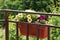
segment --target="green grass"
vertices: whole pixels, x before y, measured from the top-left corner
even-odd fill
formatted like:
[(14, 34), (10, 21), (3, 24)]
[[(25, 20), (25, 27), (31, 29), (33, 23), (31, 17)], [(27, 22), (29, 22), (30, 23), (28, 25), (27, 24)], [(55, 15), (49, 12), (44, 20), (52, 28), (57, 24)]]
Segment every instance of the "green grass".
[(0, 31), (0, 40), (5, 40), (5, 30), (1, 28)]

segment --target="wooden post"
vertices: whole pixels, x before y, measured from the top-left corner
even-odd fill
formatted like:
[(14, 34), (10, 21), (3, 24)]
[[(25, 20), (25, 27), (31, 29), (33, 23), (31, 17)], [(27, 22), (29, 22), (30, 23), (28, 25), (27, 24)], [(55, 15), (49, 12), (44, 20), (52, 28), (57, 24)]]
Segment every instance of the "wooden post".
[(18, 40), (18, 22), (16, 22), (16, 40)]
[(5, 36), (6, 40), (9, 40), (9, 32), (8, 21), (8, 13), (9, 12), (5, 11), (5, 34), (6, 38)]

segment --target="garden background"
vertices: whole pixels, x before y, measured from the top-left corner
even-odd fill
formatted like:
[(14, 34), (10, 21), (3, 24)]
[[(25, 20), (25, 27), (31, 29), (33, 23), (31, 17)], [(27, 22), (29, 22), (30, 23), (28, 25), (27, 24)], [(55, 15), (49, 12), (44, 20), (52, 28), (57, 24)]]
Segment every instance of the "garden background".
[[(7, 9), (11, 10), (9, 9), (14, 10), (19, 10), (23, 11), (27, 9), (34, 10), (38, 12), (42, 12), (53, 13), (58, 13), (56, 14), (60, 13), (60, 0), (0, 0), (0, 9)], [(50, 33), (50, 40), (60, 40), (60, 29), (56, 28), (51, 28)], [(17, 24), (13, 23), (10, 22), (9, 25), (9, 33), (10, 37), (9, 35), (10, 40), (16, 40), (15, 36), (16, 38), (16, 33), (15, 30), (16, 32), (15, 28), (16, 29), (15, 25)], [(6, 25), (2, 22), (0, 22), (0, 40), (5, 40), (4, 36), (5, 34), (4, 35), (5, 32), (4, 25)], [(60, 21), (59, 17), (57, 17), (51, 16), (53, 17), (49, 16), (51, 20), (52, 19), (54, 20), (51, 21), (50, 19), (49, 23), (50, 24), (56, 25), (60, 25)], [(9, 19), (12, 20), (15, 18), (16, 14), (17, 13), (9, 13)], [(4, 14), (2, 13), (0, 13), (0, 19), (4, 20), (2, 19), (4, 19)], [(24, 36), (19, 36), (19, 39), (24, 40), (26, 39), (22, 37)], [(33, 39), (35, 40), (37, 38), (30, 38), (30, 40), (34, 40)]]

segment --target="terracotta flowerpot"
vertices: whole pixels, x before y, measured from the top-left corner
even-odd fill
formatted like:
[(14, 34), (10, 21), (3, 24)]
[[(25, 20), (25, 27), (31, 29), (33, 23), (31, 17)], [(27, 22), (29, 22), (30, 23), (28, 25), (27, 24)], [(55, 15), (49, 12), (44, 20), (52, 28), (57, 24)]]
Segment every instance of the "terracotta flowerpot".
[[(48, 27), (39, 26), (39, 38), (47, 38), (48, 36)], [(36, 25), (34, 24), (28, 24), (28, 26), (29, 36), (33, 36), (36, 37)], [(27, 27), (26, 23), (18, 23), (18, 28), (19, 26), (21, 35), (26, 35), (26, 25)]]

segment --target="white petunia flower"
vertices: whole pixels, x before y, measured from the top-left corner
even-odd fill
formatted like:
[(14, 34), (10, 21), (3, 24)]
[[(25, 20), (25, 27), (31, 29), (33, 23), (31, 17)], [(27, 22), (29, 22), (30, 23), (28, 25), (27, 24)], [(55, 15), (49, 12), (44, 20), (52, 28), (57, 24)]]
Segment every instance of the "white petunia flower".
[(22, 13), (18, 13), (19, 18), (20, 17), (23, 17), (23, 14)]
[(15, 21), (19, 21), (19, 16), (17, 14), (16, 17), (14, 19)]
[(18, 19), (19, 16), (17, 14), (15, 18)]
[(27, 18), (31, 18), (31, 16), (29, 15), (27, 15)]
[(37, 15), (37, 17), (40, 17), (40, 15)]
[(33, 21), (31, 20), (33, 19), (29, 18), (26, 20), (30, 23)]

